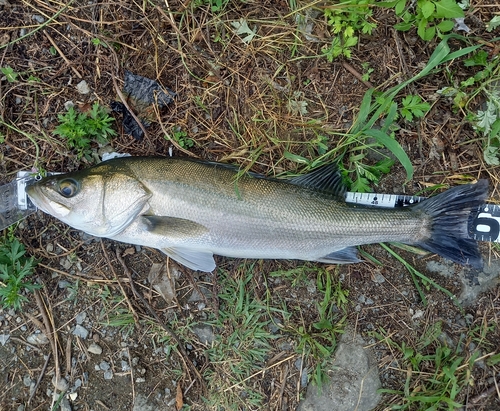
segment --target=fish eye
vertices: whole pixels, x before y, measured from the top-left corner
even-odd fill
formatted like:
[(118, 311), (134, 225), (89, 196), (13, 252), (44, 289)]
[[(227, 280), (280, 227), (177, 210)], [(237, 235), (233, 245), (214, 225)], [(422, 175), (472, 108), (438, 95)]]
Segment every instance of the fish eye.
[(65, 179), (60, 182), (59, 187), (59, 193), (63, 196), (67, 198), (73, 197), (78, 191), (79, 187), (76, 181), (72, 179)]

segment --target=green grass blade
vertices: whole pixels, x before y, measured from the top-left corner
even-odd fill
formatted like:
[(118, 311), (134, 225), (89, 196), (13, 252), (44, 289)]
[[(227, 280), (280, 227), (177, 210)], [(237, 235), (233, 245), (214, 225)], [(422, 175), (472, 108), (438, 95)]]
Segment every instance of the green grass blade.
[(413, 175), (413, 167), (411, 161), (406, 153), (398, 142), (394, 139), (385, 133), (379, 130), (373, 129), (365, 130), (365, 134), (372, 137), (376, 139), (376, 141), (384, 146), (391, 151), (404, 167), (406, 171), (408, 181), (412, 179)]

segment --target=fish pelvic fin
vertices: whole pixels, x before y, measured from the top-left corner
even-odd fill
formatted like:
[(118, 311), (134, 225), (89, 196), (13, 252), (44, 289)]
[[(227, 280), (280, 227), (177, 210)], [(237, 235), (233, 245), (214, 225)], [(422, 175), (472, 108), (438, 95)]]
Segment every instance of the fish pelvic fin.
[(173, 247), (169, 248), (165, 248), (161, 250), (168, 256), (179, 263), (191, 269), (196, 271), (209, 272), (213, 271), (216, 267), (215, 261), (211, 252), (205, 252), (197, 250), (193, 250), (177, 247)]
[(464, 265), (468, 264), (476, 268), (481, 269), (483, 265), (477, 242), (469, 237), (469, 220), (474, 217), (474, 210), (484, 203), (488, 195), (488, 180), (480, 180), (475, 184), (457, 186), (413, 206), (413, 210), (422, 212), (431, 218), (431, 227), (430, 238), (417, 243), (415, 245), (457, 263)]

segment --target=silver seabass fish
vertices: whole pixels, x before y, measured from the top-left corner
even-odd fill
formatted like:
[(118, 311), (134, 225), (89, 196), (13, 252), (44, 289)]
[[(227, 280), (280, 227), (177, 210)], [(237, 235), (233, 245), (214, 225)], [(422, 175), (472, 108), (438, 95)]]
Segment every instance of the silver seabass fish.
[(160, 249), (173, 259), (194, 270), (211, 271), (215, 268), (213, 254), (241, 258), (270, 259), (295, 259), (333, 263), (352, 263), (358, 261), (355, 245), (392, 241), (416, 245), (459, 263), (480, 267), (482, 262), (476, 242), (468, 238), (468, 219), (472, 209), (483, 203), (488, 194), (488, 183), (483, 179), (476, 184), (459, 186), (411, 207), (400, 209), (385, 209), (349, 205), (343, 201), (344, 190), (339, 174), (333, 166), (325, 166), (303, 176), (288, 180), (269, 179), (253, 174), (240, 174), (237, 169), (222, 164), (171, 158), (130, 157), (110, 160), (84, 170), (44, 178), (27, 189), (29, 196), (39, 208), (75, 228), (96, 236)]

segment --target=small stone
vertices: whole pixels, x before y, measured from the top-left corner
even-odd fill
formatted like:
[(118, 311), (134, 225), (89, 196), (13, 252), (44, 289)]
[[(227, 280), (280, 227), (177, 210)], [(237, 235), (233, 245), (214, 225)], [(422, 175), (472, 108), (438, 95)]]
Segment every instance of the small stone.
[(24, 386), (29, 387), (32, 383), (33, 381), (29, 375), (25, 375), (23, 378), (23, 382)]
[(58, 286), (61, 290), (62, 289), (68, 288), (71, 284), (71, 283), (65, 280), (61, 280), (58, 282)]
[(8, 334), (0, 334), (0, 343), (3, 347), (5, 345), (10, 338), (10, 335)]
[(373, 281), (376, 283), (380, 284), (385, 282), (385, 278), (382, 274), (378, 273), (375, 273), (373, 277)]
[(22, 404), (18, 406), (17, 411), (25, 411), (25, 406)]
[(87, 351), (93, 354), (98, 355), (102, 354), (102, 349), (99, 345), (95, 343), (91, 343), (87, 349)]
[(52, 383), (55, 389), (61, 392), (66, 392), (69, 387), (69, 385), (66, 379), (62, 377), (59, 378), (59, 380), (57, 380), (55, 374), (52, 379)]
[(69, 398), (73, 401), (75, 401), (78, 396), (78, 393), (76, 392), (71, 393), (69, 394)]
[(80, 94), (85, 95), (90, 93), (90, 89), (87, 82), (84, 79), (77, 84), (77, 90)]
[(69, 398), (64, 397), (63, 398), (60, 404), (60, 411), (72, 411), (71, 405), (68, 399)]
[(35, 15), (32, 15), (32, 19), (41, 24), (45, 22), (45, 18), (42, 16), (37, 14), (33, 14)]
[(73, 108), (75, 105), (73, 101), (69, 100), (70, 101), (66, 101), (64, 104), (65, 109), (68, 110), (71, 108)]
[(301, 380), (301, 387), (303, 388), (307, 386), (308, 382), (308, 368), (306, 367), (304, 367), (302, 371)]
[(40, 333), (34, 333), (27, 337), (27, 342), (33, 345), (44, 345), (49, 343), (49, 339), (47, 337), (44, 333), (38, 332)]
[(142, 383), (146, 381), (145, 378), (139, 377), (137, 378), (136, 379), (136, 383)]
[(108, 370), (110, 369), (110, 365), (109, 363), (105, 361), (101, 361), (100, 365), (99, 363), (99, 368), (104, 371)]
[(109, 370), (108, 370), (104, 372), (104, 379), (107, 380), (111, 380), (113, 377), (113, 371)]
[(192, 330), (197, 336), (199, 340), (202, 344), (210, 345), (214, 342), (216, 337), (215, 336), (213, 329), (213, 327), (209, 325), (200, 324), (192, 326)]
[(87, 315), (86, 312), (81, 312), (77, 314), (75, 318), (77, 324), (82, 324), (86, 318)]
[(124, 372), (130, 371), (130, 366), (128, 362), (124, 360), (122, 360), (121, 363), (121, 370)]
[(78, 324), (77, 324), (75, 328), (72, 333), (73, 334), (83, 339), (87, 339), (88, 335), (89, 335), (89, 331), (82, 326)]

